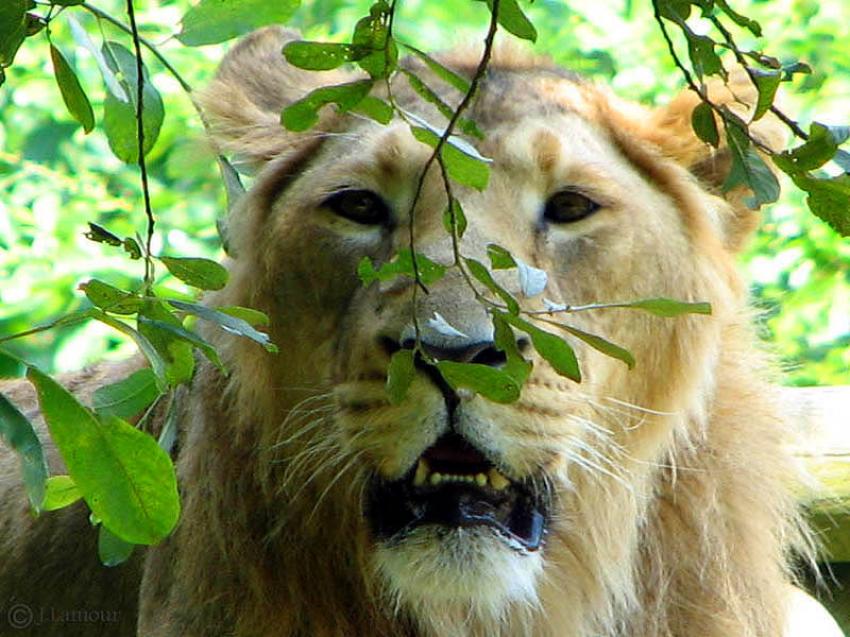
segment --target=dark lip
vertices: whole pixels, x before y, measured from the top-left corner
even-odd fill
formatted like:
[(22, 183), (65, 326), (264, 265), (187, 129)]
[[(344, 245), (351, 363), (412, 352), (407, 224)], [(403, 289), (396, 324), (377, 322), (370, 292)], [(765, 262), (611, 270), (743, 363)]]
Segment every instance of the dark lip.
[[(489, 486), (481, 487), (476, 484), (454, 482), (417, 486), (412, 485), (416, 464), (404, 476), (394, 482), (375, 477), (367, 492), (364, 510), (365, 516), (375, 537), (384, 541), (398, 541), (418, 528), (429, 525), (451, 528), (486, 527), (528, 551), (537, 551), (542, 545), (547, 531), (549, 504), (543, 493), (535, 487), (544, 480), (513, 480), (505, 489), (497, 490)], [(460, 436), (450, 434), (443, 437), (422, 454), (435, 470), (470, 475), (487, 471), (494, 466), (485, 455)]]

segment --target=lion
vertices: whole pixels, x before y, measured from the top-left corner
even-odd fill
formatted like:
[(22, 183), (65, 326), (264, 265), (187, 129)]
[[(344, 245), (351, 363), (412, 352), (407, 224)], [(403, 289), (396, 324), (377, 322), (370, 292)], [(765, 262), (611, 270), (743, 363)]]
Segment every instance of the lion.
[[(201, 361), (191, 387), (177, 395), (180, 430), (175, 456), (184, 511), (174, 535), (115, 569), (99, 568), (84, 505), (31, 519), (12, 462), (3, 479), (0, 598), (35, 610), (81, 608), (118, 610), (113, 623), (41, 622), (32, 635), (398, 637), (772, 637), (782, 635), (792, 597), (795, 560), (811, 556), (810, 542), (791, 491), (798, 478), (787, 444), (791, 434), (767, 358), (757, 343), (736, 256), (758, 220), (739, 191), (722, 195), (729, 155), (697, 140), (689, 120), (698, 99), (690, 92), (655, 110), (622, 101), (604, 88), (513, 48), (498, 48), (468, 115), (486, 135), (472, 142), (491, 162), (490, 186), (482, 191), (453, 185), (469, 222), (459, 252), (484, 261), (491, 242), (550, 275), (543, 295), (524, 299), (513, 271), (500, 271), (496, 280), (521, 299), (525, 310), (660, 297), (711, 303), (712, 314), (661, 318), (626, 308), (567, 314), (570, 324), (630, 349), (637, 362), (634, 370), (570, 337), (584, 376), (579, 384), (558, 374), (516, 329), (516, 349), (534, 366), (517, 402), (501, 404), (447, 384), (429, 365), (419, 365), (405, 399), (391, 403), (385, 389), (389, 358), (417, 343), (434, 359), (502, 367), (507, 355), (495, 346), (492, 319), (457, 267), (422, 291), (409, 276), (363, 285), (355, 271), (364, 256), (382, 264), (409, 244), (412, 227), (417, 252), (440, 264), (453, 264), (455, 250), (441, 220), (448, 201), (437, 165), (427, 172), (412, 214), (416, 185), (432, 148), (417, 141), (400, 118), (385, 127), (363, 116), (325, 111), (313, 131), (292, 134), (280, 126), (281, 110), (317, 87), (357, 78), (342, 72), (309, 73), (286, 64), (280, 49), (297, 35), (271, 27), (246, 37), (227, 54), (211, 86), (199, 96), (217, 148), (255, 169), (255, 181), (229, 218), (230, 282), (205, 303), (256, 307), (272, 318), (267, 331), (280, 350), (277, 356), (229, 333), (204, 333), (222, 352), (229, 374)], [(399, 78), (392, 97), (406, 111), (437, 123), (440, 116)], [(79, 393), (131, 370), (133, 364), (90, 371), (67, 382)], [(453, 105), (461, 97), (417, 61), (406, 62)], [(461, 51), (442, 60), (459, 74), (472, 77), (479, 56)], [(37, 409), (30, 389), (2, 388), (32, 417)], [(767, 121), (758, 134), (773, 144), (777, 134)], [(740, 108), (735, 88), (716, 97)], [(453, 328), (434, 328), (435, 313)]]

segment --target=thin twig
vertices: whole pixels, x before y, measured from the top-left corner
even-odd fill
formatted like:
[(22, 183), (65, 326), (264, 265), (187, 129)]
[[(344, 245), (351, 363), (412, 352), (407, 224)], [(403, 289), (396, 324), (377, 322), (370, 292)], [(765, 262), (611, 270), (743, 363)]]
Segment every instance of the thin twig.
[[(732, 51), (739, 65), (743, 67), (754, 86), (758, 86), (755, 74), (745, 57), (736, 44), (731, 33), (717, 16), (711, 15), (710, 20), (722, 35), (725, 43)], [(771, 104), (769, 111), (778, 118), (792, 131), (795, 136), (804, 140), (808, 140), (809, 136), (805, 131), (800, 128), (798, 124), (778, 109), (775, 105)]]
[(143, 125), (144, 121), (144, 70), (140, 39), (136, 22), (133, 0), (127, 0), (127, 12), (136, 55), (137, 89), (136, 117), (138, 148), (138, 163), (140, 171), (145, 211), (147, 222), (147, 230), (145, 258), (145, 285), (148, 290), (153, 285), (154, 279), (154, 266), (151, 254), (151, 249), (155, 226), (155, 221), (152, 209), (144, 146), (145, 138)]

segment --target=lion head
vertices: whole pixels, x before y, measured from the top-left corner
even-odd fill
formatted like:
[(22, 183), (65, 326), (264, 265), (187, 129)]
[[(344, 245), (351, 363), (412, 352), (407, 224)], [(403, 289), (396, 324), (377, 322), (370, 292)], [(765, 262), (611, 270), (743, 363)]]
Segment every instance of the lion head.
[[(217, 335), (232, 372), (226, 379), (210, 368), (197, 379), (180, 470), (186, 489), (184, 523), (159, 558), (176, 585), (148, 584), (150, 634), (155, 634), (163, 604), (170, 600), (177, 626), (198, 629), (204, 616), (245, 635), (763, 635), (779, 635), (787, 550), (797, 534), (781, 444), (782, 430), (748, 325), (743, 286), (734, 266), (735, 252), (754, 223), (754, 212), (719, 193), (726, 161), (689, 130), (695, 97), (685, 95), (658, 111), (636, 106), (548, 63), (507, 49), (498, 50), (469, 115), (486, 135), (473, 143), (491, 162), (490, 186), (482, 191), (453, 186), (469, 224), (457, 247), (442, 225), (448, 199), (436, 164), (419, 182), (432, 148), (416, 140), (400, 118), (385, 127), (364, 117), (326, 112), (309, 133), (289, 133), (280, 126), (280, 110), (318, 86), (348, 80), (344, 74), (310, 73), (286, 66), (280, 50), (291, 34), (269, 28), (247, 38), (229, 54), (202, 100), (219, 149), (256, 170), (256, 179), (230, 219), (231, 281), (210, 303), (258, 307), (272, 318), (268, 330), (281, 352), (273, 356), (237, 339)], [(496, 279), (542, 319), (549, 303), (571, 306), (657, 297), (711, 302), (713, 315), (663, 318), (624, 308), (570, 313), (565, 322), (627, 348), (637, 360), (634, 370), (566, 334), (581, 363), (581, 383), (560, 376), (516, 329), (515, 346), (534, 367), (518, 401), (503, 405), (449, 385), (428, 365), (419, 366), (404, 401), (392, 404), (384, 387), (392, 354), (414, 346), (417, 328), (423, 349), (434, 358), (500, 368), (507, 358), (494, 344), (493, 321), (458, 267), (423, 291), (407, 276), (363, 286), (355, 271), (365, 255), (379, 265), (410, 245), (412, 231), (417, 253), (450, 267), (457, 253), (484, 261), (490, 243), (549, 275), (543, 295), (523, 299), (515, 271), (500, 271)], [(437, 123), (440, 115), (398, 80), (393, 98), (407, 111)], [(468, 77), (477, 62), (476, 56), (459, 54), (444, 61)], [(429, 75), (449, 103), (460, 97)]]

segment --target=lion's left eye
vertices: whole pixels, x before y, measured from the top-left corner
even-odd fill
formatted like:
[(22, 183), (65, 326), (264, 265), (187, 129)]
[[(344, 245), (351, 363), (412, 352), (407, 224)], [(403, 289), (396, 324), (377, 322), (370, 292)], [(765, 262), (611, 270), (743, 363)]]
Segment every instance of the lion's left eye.
[(590, 198), (574, 190), (563, 190), (552, 195), (545, 204), (544, 218), (553, 223), (566, 223), (578, 221), (596, 212), (601, 206)]
[(329, 208), (337, 214), (358, 223), (366, 225), (376, 225), (388, 223), (390, 214), (388, 206), (380, 196), (369, 190), (353, 190), (343, 190), (335, 193), (322, 202), (322, 206)]

